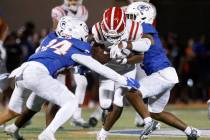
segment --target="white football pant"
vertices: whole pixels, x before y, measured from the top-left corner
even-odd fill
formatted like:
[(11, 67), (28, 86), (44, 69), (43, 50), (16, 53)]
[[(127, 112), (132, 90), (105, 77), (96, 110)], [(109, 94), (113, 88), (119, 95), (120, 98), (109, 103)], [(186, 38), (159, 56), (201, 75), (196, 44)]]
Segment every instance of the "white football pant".
[[(119, 86), (120, 85), (115, 82), (111, 80), (107, 79), (108, 80), (102, 80), (100, 81), (99, 90), (99, 100), (100, 106), (104, 109), (109, 109), (111, 107), (112, 103), (112, 102), (116, 105), (120, 107), (123, 107), (123, 88)], [(133, 78), (135, 78), (136, 73), (136, 69), (133, 70), (124, 74), (123, 76)]]
[(51, 123), (46, 129), (48, 131), (55, 133), (59, 127), (63, 125), (73, 114), (75, 110), (78, 105), (78, 103), (74, 94), (69, 91), (66, 86), (61, 83), (57, 80), (52, 77), (47, 69), (44, 65), (38, 62), (31, 61), (25, 63), (20, 67), (19, 68), (12, 72), (11, 77), (15, 76), (16, 78), (16, 86), (12, 96), (15, 96), (19, 98), (19, 102), (18, 103), (17, 102), (14, 110), (13, 106), (14, 107), (10, 102), (9, 104), (9, 108), (15, 112), (20, 113), (23, 111), (24, 98), (26, 97), (25, 91), (29, 90), (33, 92), (36, 95), (61, 107), (57, 113), (55, 117)]
[(171, 89), (173, 88), (175, 84), (179, 82), (178, 77), (176, 71), (173, 67), (168, 67), (152, 74), (141, 79), (140, 80), (140, 86), (139, 90), (140, 90), (143, 96), (143, 98), (149, 98), (148, 103), (148, 108), (150, 112), (155, 113), (159, 113), (163, 111), (169, 100), (170, 94)]

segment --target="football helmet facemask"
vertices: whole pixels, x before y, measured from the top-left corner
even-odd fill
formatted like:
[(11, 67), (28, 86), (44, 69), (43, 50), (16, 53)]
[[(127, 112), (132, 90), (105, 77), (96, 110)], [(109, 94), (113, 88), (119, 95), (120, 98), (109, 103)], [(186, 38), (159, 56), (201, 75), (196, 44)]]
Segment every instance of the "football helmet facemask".
[(56, 29), (56, 33), (59, 37), (68, 38), (74, 38), (87, 42), (88, 34), (89, 33), (88, 28), (85, 22), (84, 22), (80, 20), (71, 18), (67, 16), (62, 17), (59, 21)]
[(112, 7), (104, 11), (103, 18), (100, 24), (102, 31), (102, 32), (104, 36), (107, 40), (109, 42), (113, 44), (114, 44), (118, 43), (121, 39), (121, 38), (125, 32), (126, 21), (126, 17), (124, 12), (123, 11), (120, 7)]

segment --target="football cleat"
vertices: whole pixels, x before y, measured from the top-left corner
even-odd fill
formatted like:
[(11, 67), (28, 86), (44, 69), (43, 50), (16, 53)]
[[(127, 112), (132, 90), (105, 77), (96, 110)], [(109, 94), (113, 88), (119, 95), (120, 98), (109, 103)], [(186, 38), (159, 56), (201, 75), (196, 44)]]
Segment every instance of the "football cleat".
[(56, 140), (56, 139), (53, 133), (47, 132), (48, 131), (44, 131), (38, 136), (38, 140)]
[(160, 129), (160, 123), (154, 120), (153, 120), (149, 123), (145, 124), (144, 129), (141, 135), (140, 136), (140, 140), (144, 140), (149, 138), (147, 137), (154, 131), (158, 129)]
[(88, 122), (90, 126), (91, 127), (96, 127), (96, 126), (98, 122), (98, 121), (95, 117), (91, 117), (91, 119), (90, 117)]
[(191, 128), (191, 134), (187, 136), (187, 140), (197, 140), (200, 136), (200, 131), (199, 130), (195, 128)]
[(71, 122), (71, 124), (74, 126), (85, 128), (89, 128), (90, 127), (89, 123), (87, 123), (83, 118), (77, 119), (73, 119), (72, 117)]
[(107, 136), (103, 135), (99, 135), (99, 133), (97, 133), (96, 140), (107, 140)]
[(24, 140), (23, 136), (21, 136), (21, 135), (17, 129), (12, 126), (14, 125), (9, 125), (5, 127), (4, 131), (6, 134), (11, 136), (13, 140)]

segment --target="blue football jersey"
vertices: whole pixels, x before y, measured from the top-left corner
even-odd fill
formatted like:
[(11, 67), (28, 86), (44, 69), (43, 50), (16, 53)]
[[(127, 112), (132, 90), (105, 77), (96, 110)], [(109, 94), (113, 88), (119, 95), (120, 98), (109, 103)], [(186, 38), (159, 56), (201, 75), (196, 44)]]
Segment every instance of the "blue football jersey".
[(74, 38), (69, 39), (61, 38), (57, 37), (56, 33), (55, 32), (51, 32), (53, 33), (48, 34), (48, 36), (44, 38), (41, 44), (40, 43), (40, 48), (38, 52), (29, 57), (28, 61), (36, 61), (41, 63), (45, 65), (53, 77), (56, 77), (58, 72), (66, 68), (71, 67), (78, 65), (72, 58), (72, 55), (76, 53), (77, 54), (91, 55), (91, 48), (90, 44), (86, 43)]
[(164, 49), (160, 39), (157, 30), (150, 24), (146, 24), (144, 23), (142, 24), (143, 28), (143, 33), (145, 34), (149, 34), (153, 36), (154, 41), (154, 45), (150, 46), (149, 50), (148, 51), (144, 53), (143, 68), (145, 71), (147, 75), (149, 75), (153, 73), (163, 69), (171, 66), (171, 63), (168, 58), (167, 58), (165, 49)]

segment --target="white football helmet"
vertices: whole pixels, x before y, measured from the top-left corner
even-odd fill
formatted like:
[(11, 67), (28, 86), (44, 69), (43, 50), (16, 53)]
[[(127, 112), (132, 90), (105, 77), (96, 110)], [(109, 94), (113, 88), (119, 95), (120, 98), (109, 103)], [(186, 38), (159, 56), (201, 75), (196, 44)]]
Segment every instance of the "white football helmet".
[(66, 16), (62, 17), (59, 21), (56, 29), (56, 33), (59, 37), (68, 38), (74, 38), (87, 42), (88, 34), (89, 33), (88, 28), (85, 22), (77, 19), (72, 18), (68, 16)]
[(144, 23), (153, 24), (154, 21), (156, 17), (156, 10), (155, 6), (150, 3), (146, 2), (135, 2), (131, 4), (130, 4), (127, 9), (126, 11), (126, 15), (128, 19), (130, 19), (134, 20), (138, 22)]
[(71, 10), (75, 12), (77, 11), (78, 7), (82, 4), (83, 0), (64, 0), (64, 5), (67, 7)]
[(127, 0), (130, 2), (128, 3), (139, 2), (149, 2), (151, 0)]

